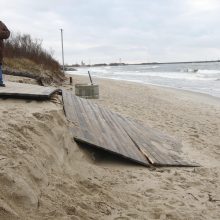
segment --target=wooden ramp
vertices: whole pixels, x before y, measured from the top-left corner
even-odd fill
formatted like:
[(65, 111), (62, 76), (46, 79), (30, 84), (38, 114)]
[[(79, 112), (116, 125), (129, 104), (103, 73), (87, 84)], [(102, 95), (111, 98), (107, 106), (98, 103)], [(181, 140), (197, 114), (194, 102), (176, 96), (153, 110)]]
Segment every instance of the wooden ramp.
[(10, 82), (6, 82), (6, 87), (0, 87), (0, 97), (9, 98), (19, 98), (32, 99), (36, 99), (41, 100), (48, 99), (55, 93), (60, 91), (60, 90), (55, 88), (49, 87), (45, 87), (36, 85), (21, 83)]
[(155, 131), (151, 128), (140, 124), (130, 119), (126, 119), (119, 115), (118, 116), (119, 120), (122, 125), (126, 131), (128, 135), (136, 144), (139, 149), (148, 159), (152, 165), (159, 166), (198, 166), (194, 163), (189, 163), (181, 157), (181, 151), (182, 145), (176, 141), (172, 139), (166, 135)]
[(139, 150), (128, 136), (124, 130), (119, 126), (117, 122), (113, 121), (112, 115), (108, 112), (89, 101), (79, 98), (64, 90), (62, 92), (63, 96), (64, 106), (65, 113), (68, 120), (73, 123), (73, 127), (71, 129), (74, 138), (77, 142), (81, 142), (86, 143), (95, 147), (104, 149), (105, 150), (117, 154), (121, 156), (137, 162), (144, 165), (149, 166), (149, 163), (147, 159)]
[(155, 166), (198, 166), (195, 164), (186, 162), (181, 156), (181, 145), (170, 138), (152, 130), (154, 129), (141, 125), (141, 124), (130, 119), (125, 118), (118, 114), (102, 108), (88, 100), (80, 98), (64, 90), (62, 92), (63, 95), (64, 109), (67, 119), (72, 123), (71, 130), (74, 137), (75, 141), (88, 144), (91, 146), (105, 150), (137, 162), (146, 166), (154, 165)]

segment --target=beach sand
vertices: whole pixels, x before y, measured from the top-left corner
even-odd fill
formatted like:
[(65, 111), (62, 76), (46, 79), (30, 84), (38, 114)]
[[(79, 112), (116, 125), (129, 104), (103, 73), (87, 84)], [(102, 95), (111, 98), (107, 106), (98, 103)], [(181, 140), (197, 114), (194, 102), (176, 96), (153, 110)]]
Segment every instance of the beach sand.
[[(165, 133), (182, 143), (184, 154), (191, 160), (199, 163), (202, 167), (192, 168), (147, 168), (99, 151), (88, 149), (84, 146), (78, 146), (73, 140), (68, 130), (68, 123), (64, 115), (61, 97), (57, 96), (51, 101), (31, 101), (7, 99), (0, 99), (0, 219), (55, 219), (59, 220), (88, 219), (201, 219), (220, 219), (220, 100), (211, 96), (167, 88), (139, 84), (127, 82), (99, 79), (94, 79), (100, 86), (100, 99), (93, 101), (116, 112), (139, 120), (157, 130)], [(88, 82), (87, 77), (73, 76), (73, 83)], [(67, 82), (64, 88), (71, 89)], [(71, 87), (74, 93), (74, 86)]]

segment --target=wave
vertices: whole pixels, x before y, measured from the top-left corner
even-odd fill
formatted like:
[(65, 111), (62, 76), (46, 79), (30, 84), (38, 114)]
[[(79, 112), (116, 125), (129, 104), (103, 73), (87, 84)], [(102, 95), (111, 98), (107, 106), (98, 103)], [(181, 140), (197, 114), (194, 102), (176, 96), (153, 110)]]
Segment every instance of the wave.
[(201, 70), (197, 70), (199, 71), (195, 74), (197, 78), (198, 77), (200, 79), (214, 80), (218, 80), (220, 77), (220, 70), (207, 70), (203, 69)]
[(73, 72), (69, 71), (67, 72), (71, 74), (82, 75), (88, 77), (88, 71), (92, 72), (91, 73), (92, 77), (127, 81), (145, 84), (157, 85), (175, 88), (201, 92), (220, 97), (220, 63), (215, 64), (195, 64), (157, 65), (139, 65), (117, 66), (92, 67), (78, 68), (78, 71)]
[(142, 70), (147, 69), (155, 69), (161, 67), (157, 65), (149, 66), (151, 65), (147, 66), (141, 66), (138, 68)]
[(220, 74), (220, 70), (214, 70), (202, 69), (198, 69), (198, 72), (196, 73), (200, 73), (211, 74)]
[[(92, 76), (109, 78), (115, 78), (125, 80), (131, 80), (129, 79), (135, 80), (133, 79), (140, 80), (145, 80), (149, 79), (150, 80), (154, 78), (167, 79), (184, 80), (197, 81), (195, 80), (204, 81), (212, 81), (219, 80), (220, 78), (220, 71), (211, 71), (207, 72), (206, 70), (199, 70), (199, 71), (195, 73), (189, 72), (170, 72), (150, 71), (122, 71), (118, 71), (98, 69), (91, 69), (90, 71)], [(81, 75), (88, 75), (88, 74), (87, 70), (83, 71), (82, 70), (78, 71), (75, 71), (74, 74)]]
[(68, 71), (68, 73), (72, 74), (88, 76), (88, 70), (91, 71), (92, 77), (126, 81), (144, 84), (147, 84), (163, 86), (179, 89), (189, 90), (191, 91), (195, 91), (208, 94), (215, 96), (220, 97), (220, 70), (212, 70), (200, 69), (196, 72), (181, 72), (176, 67), (176, 71), (157, 71), (162, 69), (156, 69), (156, 71), (152, 70), (147, 71), (142, 69), (130, 67), (120, 68), (112, 68), (112, 67), (107, 69), (106, 67), (104, 72), (103, 70), (104, 68), (90, 68), (88, 69), (84, 68), (74, 72)]

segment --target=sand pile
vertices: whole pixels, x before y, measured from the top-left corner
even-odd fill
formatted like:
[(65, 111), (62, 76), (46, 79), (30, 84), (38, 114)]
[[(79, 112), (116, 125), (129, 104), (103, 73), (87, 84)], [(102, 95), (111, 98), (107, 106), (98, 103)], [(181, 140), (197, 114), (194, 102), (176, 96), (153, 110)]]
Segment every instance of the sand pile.
[(1, 148), (0, 155), (0, 180), (1, 204), (3, 211), (5, 208), (5, 213), (0, 212), (0, 215), (11, 216), (20, 216), (20, 211), (24, 209), (36, 210), (40, 206), (41, 188), (50, 185), (50, 180), (49, 176), (56, 170), (56, 172), (62, 172), (62, 168), (68, 151), (68, 141), (71, 142), (67, 135), (64, 119), (62, 113), (62, 109), (57, 107), (51, 103), (26, 102), (21, 100), (1, 100), (1, 110), (0, 133), (1, 131), (0, 144)]
[[(107, 155), (81, 149), (74, 143), (68, 131), (67, 122), (63, 113), (62, 105), (49, 102), (43, 102), (16, 100), (1, 100), (0, 115), (1, 119), (0, 126), (0, 162), (0, 219), (99, 219), (103, 216), (108, 216), (116, 209), (113, 207), (123, 208), (127, 208), (126, 202), (116, 198), (109, 191), (109, 186), (117, 184), (111, 177), (118, 173), (106, 167), (98, 166), (95, 157), (100, 160)], [(106, 182), (102, 182), (104, 178), (108, 178)]]
[[(101, 99), (96, 101), (102, 105), (118, 112), (138, 119), (151, 126), (179, 139), (183, 144), (183, 151), (189, 158), (196, 161), (203, 166), (199, 168), (158, 168), (149, 169), (112, 156), (106, 153), (79, 148), (70, 135), (68, 129), (68, 124), (63, 112), (63, 107), (60, 103), (16, 100), (0, 100), (0, 219), (55, 219), (59, 220), (88, 219), (220, 219), (220, 197), (220, 144), (220, 105), (218, 101), (200, 95), (146, 86), (138, 86), (134, 84), (100, 80)], [(132, 95), (126, 96), (128, 89)], [(75, 82), (82, 79), (78, 78)]]
[(38, 64), (31, 60), (32, 59), (24, 58), (9, 58), (5, 57), (4, 59), (3, 70), (4, 74), (12, 76), (26, 77), (27, 78), (37, 80), (38, 84), (49, 85), (60, 85), (64, 80), (64, 75), (63, 73), (60, 69), (59, 71), (59, 67), (58, 63), (51, 61), (50, 64), (52, 64), (47, 66), (39, 64)]

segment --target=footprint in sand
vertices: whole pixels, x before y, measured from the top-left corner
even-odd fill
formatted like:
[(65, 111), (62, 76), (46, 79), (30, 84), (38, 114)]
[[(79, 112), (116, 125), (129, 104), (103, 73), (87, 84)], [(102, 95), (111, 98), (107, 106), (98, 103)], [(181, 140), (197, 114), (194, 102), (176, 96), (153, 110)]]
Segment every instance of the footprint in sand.
[(114, 220), (130, 220), (130, 218), (126, 217), (118, 217), (114, 218)]
[(155, 189), (149, 188), (151, 189), (147, 189), (146, 192), (150, 193), (154, 193), (155, 191)]

